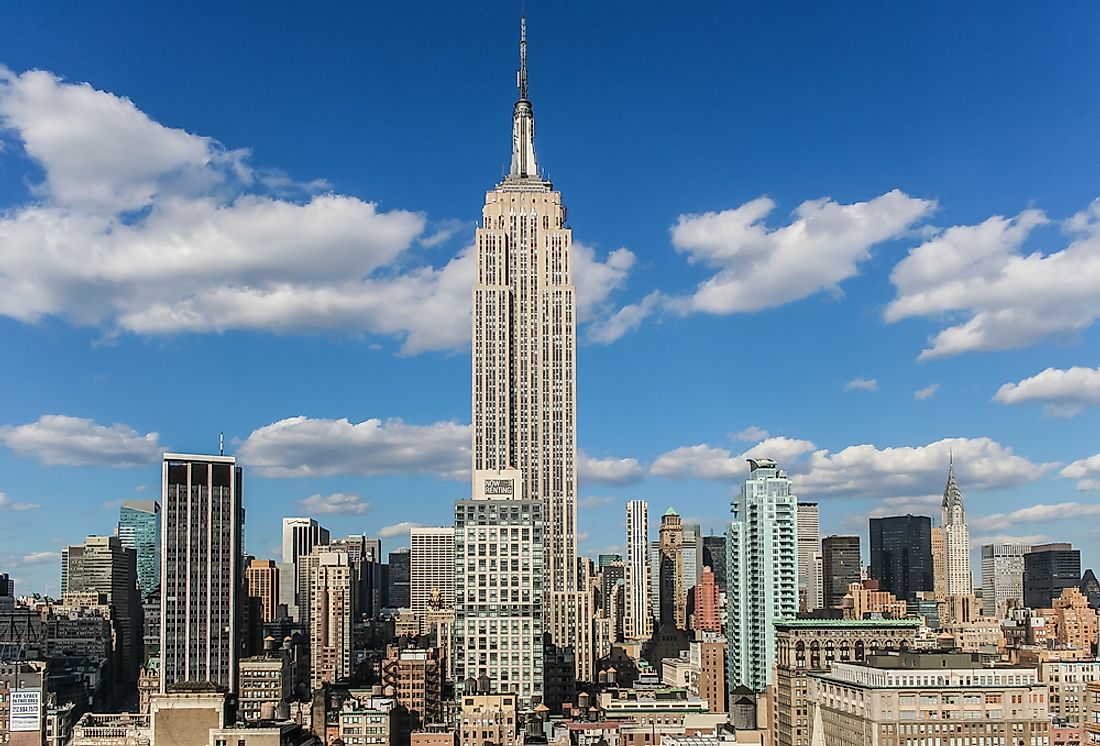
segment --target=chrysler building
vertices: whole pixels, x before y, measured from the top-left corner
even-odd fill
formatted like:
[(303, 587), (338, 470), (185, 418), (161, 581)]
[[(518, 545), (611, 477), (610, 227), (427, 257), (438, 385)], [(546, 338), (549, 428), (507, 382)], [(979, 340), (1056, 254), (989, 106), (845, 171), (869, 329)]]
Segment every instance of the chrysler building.
[(539, 170), (534, 147), (535, 121), (527, 87), (525, 19), (521, 24), (520, 67), (517, 75), (518, 95), (513, 112), (511, 165), (508, 175), (487, 194), (481, 224), (476, 233), (477, 272), (472, 301), (472, 466), (474, 473), (512, 468), (520, 470), (525, 498), (541, 502), (544, 525), (544, 583), (546, 626), (557, 645), (576, 645), (579, 678), (586, 674), (591, 624), (578, 582), (576, 539), (576, 294), (572, 279), (571, 234), (561, 196)]
[(941, 515), (945, 541), (946, 565), (946, 591), (948, 596), (969, 596), (973, 592), (971, 573), (968, 529), (966, 525), (962, 494), (957, 484), (953, 468), (953, 457), (949, 465), (948, 477), (941, 506)]

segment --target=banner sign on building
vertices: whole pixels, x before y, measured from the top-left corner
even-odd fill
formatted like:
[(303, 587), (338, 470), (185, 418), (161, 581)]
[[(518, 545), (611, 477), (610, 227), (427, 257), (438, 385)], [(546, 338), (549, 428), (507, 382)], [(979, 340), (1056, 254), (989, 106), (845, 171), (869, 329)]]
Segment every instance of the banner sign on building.
[(13, 690), (10, 695), (10, 707), (9, 732), (40, 732), (41, 712), (41, 690), (35, 689)]

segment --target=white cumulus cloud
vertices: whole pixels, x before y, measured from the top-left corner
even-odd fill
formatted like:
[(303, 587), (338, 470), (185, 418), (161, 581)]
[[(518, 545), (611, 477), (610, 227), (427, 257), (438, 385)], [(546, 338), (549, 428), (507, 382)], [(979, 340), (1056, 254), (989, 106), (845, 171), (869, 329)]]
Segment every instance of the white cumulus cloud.
[(408, 535), (413, 528), (421, 528), (424, 524), (414, 522), (405, 521), (399, 523), (385, 526), (378, 530), (376, 533), (379, 538), (388, 538), (397, 536)]
[(932, 398), (937, 393), (940, 388), (940, 384), (930, 384), (930, 385), (917, 390), (914, 393), (914, 398), (918, 400), (926, 400)]
[(680, 447), (660, 455), (650, 467), (650, 474), (675, 479), (697, 479), (725, 481), (748, 477), (747, 458), (771, 458), (776, 460), (781, 468), (788, 469), (801, 456), (815, 448), (810, 441), (778, 436), (765, 439), (736, 457), (727, 449), (707, 444)]
[(242, 461), (265, 476), (288, 477), (341, 475), (369, 476), (391, 474), (428, 474), (451, 478), (464, 478), (469, 472), (469, 426), (453, 422), (438, 422), (428, 425), (410, 425), (399, 419), (370, 419), (357, 423), (343, 419), (325, 419), (297, 416), (277, 421), (253, 431), (241, 445), (239, 453)]
[[(460, 349), (470, 342), (470, 294), (475, 272), (472, 247), (432, 265), (418, 258), (413, 248), (439, 246), (464, 226), (444, 220), (425, 236), (426, 216), (409, 210), (388, 210), (349, 195), (312, 193), (316, 185), (301, 186), (249, 166), (247, 150), (227, 150), (218, 141), (154, 122), (130, 100), (83, 84), (70, 84), (45, 71), (15, 73), (0, 66), (0, 130), (7, 130), (45, 175), (33, 188), (36, 199), (0, 215), (0, 314), (27, 322), (58, 316), (76, 324), (146, 335), (219, 332), (234, 329), (280, 332), (323, 331), (379, 335), (400, 340), (403, 354)], [(629, 249), (617, 249), (602, 262), (588, 246), (574, 245), (580, 316), (603, 314), (608, 295), (624, 283), (635, 260)]]
[(963, 492), (1007, 488), (1035, 481), (1054, 468), (1056, 464), (1038, 464), (1014, 453), (1012, 449), (986, 437), (973, 438), (946, 438), (923, 446), (879, 447), (869, 444), (849, 446), (835, 453), (820, 449), (811, 454), (805, 472), (796, 479), (796, 489), (801, 496), (867, 497), (915, 497), (942, 492), (946, 476), (949, 455), (953, 455), (958, 480)]
[(157, 432), (142, 434), (126, 424), (102, 425), (90, 419), (61, 415), (43, 415), (37, 421), (23, 425), (0, 427), (0, 442), (19, 454), (34, 458), (47, 465), (96, 466), (127, 468), (155, 465), (162, 459), (163, 449)]
[(1075, 367), (1064, 370), (1048, 368), (1035, 375), (1015, 383), (1004, 383), (994, 396), (994, 401), (1004, 404), (1041, 403), (1048, 415), (1069, 417), (1077, 415), (1087, 406), (1100, 404), (1100, 368)]
[(594, 484), (626, 484), (639, 481), (643, 473), (642, 464), (635, 458), (593, 458), (581, 451), (578, 455), (579, 467), (578, 476), (581, 483)]
[(860, 377), (845, 382), (844, 391), (865, 391), (874, 392), (879, 390), (879, 385), (877, 379), (867, 379)]
[(921, 360), (973, 351), (1009, 349), (1027, 346), (1046, 337), (1066, 337), (1089, 328), (1100, 315), (1100, 211), (1100, 199), (1063, 225), (1069, 237), (1068, 246), (1049, 252), (1022, 253), (1022, 246), (1035, 228), (1049, 222), (1043, 211), (1029, 209), (1012, 218), (994, 216), (977, 225), (954, 226), (915, 248), (893, 270), (891, 277), (897, 296), (888, 306), (884, 317), (890, 322), (913, 317), (948, 319), (946, 326), (931, 338), (929, 347), (920, 354)]
[(858, 274), (859, 264), (869, 258), (872, 246), (899, 237), (936, 207), (934, 201), (918, 199), (895, 190), (865, 202), (842, 204), (827, 198), (803, 202), (795, 211), (793, 221), (779, 228), (770, 228), (763, 222), (776, 206), (770, 198), (761, 197), (731, 210), (680, 216), (671, 231), (674, 248), (688, 255), (689, 260), (715, 270), (688, 298), (677, 299), (669, 305), (681, 312), (699, 311), (715, 314), (749, 312), (785, 304), (828, 290), (836, 290), (841, 282)]
[(1083, 491), (1100, 489), (1100, 453), (1082, 459), (1076, 460), (1064, 467), (1060, 472), (1060, 477), (1078, 480), (1077, 488)]
[(1100, 503), (1081, 503), (1068, 501), (1059, 503), (1038, 504), (1008, 512), (991, 514), (970, 519), (970, 524), (975, 530), (989, 532), (1002, 531), (1018, 524), (1032, 524), (1067, 518), (1089, 517), (1100, 515)]
[(332, 493), (325, 496), (318, 493), (298, 501), (308, 515), (325, 514), (361, 514), (367, 512), (370, 506), (358, 494), (344, 493)]
[(744, 429), (732, 435), (733, 439), (746, 442), (759, 441), (769, 438), (769, 431), (754, 425), (750, 425)]

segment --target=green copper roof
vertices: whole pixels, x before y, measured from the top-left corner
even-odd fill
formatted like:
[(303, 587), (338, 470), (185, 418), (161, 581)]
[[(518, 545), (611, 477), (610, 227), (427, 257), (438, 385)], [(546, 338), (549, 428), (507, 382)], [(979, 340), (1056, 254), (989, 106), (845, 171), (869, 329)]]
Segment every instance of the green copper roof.
[(663, 515), (668, 516), (678, 516), (678, 513), (670, 506), (665, 512)]

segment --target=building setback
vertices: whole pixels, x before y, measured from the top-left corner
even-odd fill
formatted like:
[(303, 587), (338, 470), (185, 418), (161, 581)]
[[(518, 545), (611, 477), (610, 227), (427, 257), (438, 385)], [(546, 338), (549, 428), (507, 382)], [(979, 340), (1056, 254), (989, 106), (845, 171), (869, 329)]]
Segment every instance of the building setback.
[[(572, 262), (572, 237), (561, 196), (539, 171), (534, 148), (535, 120), (527, 86), (525, 21), (521, 24), (519, 90), (513, 113), (511, 165), (507, 176), (486, 194), (481, 223), (475, 237), (477, 264), (472, 295), (472, 471), (520, 469), (526, 498), (543, 502), (546, 618), (558, 621), (562, 628), (549, 630), (555, 645), (573, 645), (576, 629), (570, 626), (584, 602), (577, 571), (576, 321), (577, 312)], [(560, 609), (550, 614), (551, 604)]]
[(894, 594), (898, 599), (909, 600), (916, 592), (933, 591), (933, 566), (931, 552), (931, 519), (926, 516), (905, 515), (870, 519), (870, 538), (871, 576), (880, 582), (880, 589)]
[(973, 589), (970, 562), (969, 537), (966, 521), (962, 494), (957, 484), (952, 463), (949, 467), (948, 476), (941, 507), (944, 542), (946, 577), (946, 591), (948, 596), (971, 596)]

